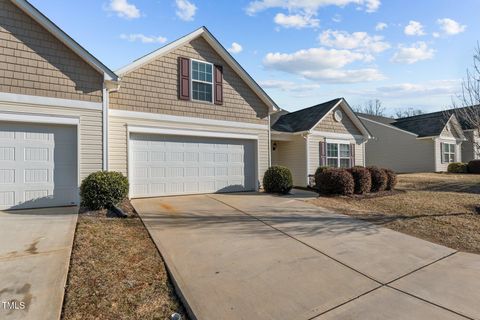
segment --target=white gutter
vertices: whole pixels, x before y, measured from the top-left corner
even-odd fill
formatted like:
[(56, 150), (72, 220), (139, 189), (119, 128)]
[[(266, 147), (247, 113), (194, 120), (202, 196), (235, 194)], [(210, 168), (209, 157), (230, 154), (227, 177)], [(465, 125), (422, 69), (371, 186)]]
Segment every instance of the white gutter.
[(271, 151), (272, 153), (271, 140), (271, 116), (269, 113), (268, 118), (268, 157), (269, 167), (273, 166), (272, 165), (272, 158)]
[(102, 92), (103, 97), (102, 102), (102, 107), (103, 141), (102, 139), (103, 145), (103, 155), (102, 160), (103, 164), (102, 168), (105, 172), (109, 170), (108, 162), (109, 156), (109, 99), (109, 95), (111, 92), (115, 92), (119, 90), (119, 84), (117, 81), (113, 81), (106, 79), (104, 82), (104, 86)]

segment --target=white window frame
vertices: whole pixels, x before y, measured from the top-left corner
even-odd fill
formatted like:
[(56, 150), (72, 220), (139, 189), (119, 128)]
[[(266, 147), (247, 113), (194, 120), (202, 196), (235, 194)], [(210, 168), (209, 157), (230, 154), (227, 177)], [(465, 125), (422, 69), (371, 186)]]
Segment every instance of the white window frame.
[[(208, 62), (195, 59), (190, 59), (190, 92), (191, 100), (193, 101), (207, 103), (212, 103), (213, 105), (214, 98), (215, 88), (215, 68), (213, 64)], [(200, 63), (210, 65), (212, 68), (212, 81), (211, 83), (207, 81), (198, 80), (194, 80), (193, 77), (193, 63), (194, 61)], [(210, 84), (212, 86), (211, 95), (211, 101), (202, 100), (194, 99), (193, 96), (193, 83), (194, 81), (198, 83)]]
[[(326, 166), (332, 167), (334, 167), (329, 165), (329, 159), (335, 159), (337, 160), (337, 164), (336, 168), (342, 168), (341, 165), (341, 160), (344, 159), (348, 159), (350, 165), (351, 167), (351, 153), (350, 144), (351, 143), (347, 142), (326, 141), (326, 152), (325, 156)], [(336, 157), (332, 157), (328, 156), (328, 146), (329, 144), (333, 145), (337, 145), (337, 155)], [(341, 156), (340, 145), (344, 145), (348, 146), (349, 157), (343, 157)]]
[[(442, 155), (442, 159), (444, 163), (452, 163), (456, 161), (456, 144), (454, 143), (448, 143), (444, 142), (443, 145)], [(448, 146), (449, 150), (447, 153), (446, 149), (446, 146)], [(453, 152), (451, 151), (450, 147), (453, 147)], [(452, 161), (449, 160), (451, 160), (450, 156), (453, 156)], [(447, 159), (444, 157), (448, 155)]]

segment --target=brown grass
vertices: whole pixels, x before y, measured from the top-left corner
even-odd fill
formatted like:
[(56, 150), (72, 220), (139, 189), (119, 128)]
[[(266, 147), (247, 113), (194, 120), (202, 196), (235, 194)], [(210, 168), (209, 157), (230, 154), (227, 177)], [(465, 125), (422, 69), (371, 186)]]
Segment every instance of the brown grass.
[(480, 205), (480, 175), (424, 173), (420, 174), (407, 174), (399, 175), (399, 182), (396, 192), (384, 193), (377, 196), (355, 197), (320, 197), (312, 202), (320, 206), (379, 224), (389, 228), (415, 236), (459, 250), (476, 253), (480, 253), (480, 214), (476, 214), (476, 207)]
[(168, 319), (173, 312), (179, 312), (185, 320), (185, 313), (181, 304), (178, 299), (170, 282), (162, 259), (139, 218), (131, 210), (128, 203), (124, 203), (124, 209), (130, 212), (128, 219), (106, 218), (106, 212), (86, 212), (79, 215), (67, 285), (62, 318), (67, 319)]

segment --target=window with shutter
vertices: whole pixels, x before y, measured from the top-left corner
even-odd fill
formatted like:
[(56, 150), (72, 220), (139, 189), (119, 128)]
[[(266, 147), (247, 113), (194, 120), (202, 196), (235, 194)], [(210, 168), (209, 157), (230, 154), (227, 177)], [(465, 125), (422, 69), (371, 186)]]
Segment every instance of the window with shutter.
[(179, 60), (179, 99), (184, 100), (190, 100), (190, 60), (187, 58), (180, 57)]
[(215, 92), (215, 96), (214, 103), (218, 105), (222, 105), (223, 103), (223, 67), (218, 65), (215, 65)]

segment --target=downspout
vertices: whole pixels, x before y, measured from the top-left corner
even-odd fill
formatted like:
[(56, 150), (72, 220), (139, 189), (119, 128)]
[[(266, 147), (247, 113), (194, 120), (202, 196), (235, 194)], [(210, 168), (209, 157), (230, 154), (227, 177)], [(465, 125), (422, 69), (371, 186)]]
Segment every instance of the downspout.
[(108, 117), (109, 93), (105, 83), (104, 84), (102, 91), (103, 96), (102, 103), (102, 115), (103, 119), (102, 120), (103, 132), (102, 134), (103, 138), (102, 142), (103, 150), (102, 154), (103, 154), (102, 160), (103, 164), (102, 168), (104, 171), (108, 171)]
[(271, 118), (269, 113), (268, 118), (268, 163), (270, 168), (272, 165), (272, 158), (271, 151), (272, 153), (271, 146)]
[(310, 184), (309, 173), (309, 166), (310, 162), (309, 155), (309, 139), (310, 131), (304, 134), (303, 137), (305, 141), (305, 145), (306, 165), (306, 184), (307, 188)]

